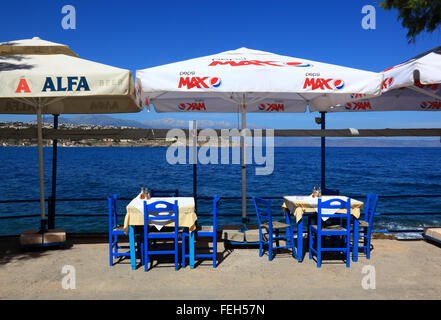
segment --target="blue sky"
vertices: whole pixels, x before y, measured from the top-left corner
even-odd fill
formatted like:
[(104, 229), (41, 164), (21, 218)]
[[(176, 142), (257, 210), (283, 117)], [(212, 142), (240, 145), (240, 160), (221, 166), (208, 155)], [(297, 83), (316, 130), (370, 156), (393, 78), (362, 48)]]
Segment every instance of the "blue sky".
[[(132, 70), (141, 69), (243, 47), (372, 71), (379, 71), (402, 62), (420, 53), (440, 45), (441, 34), (438, 29), (434, 33), (420, 35), (415, 44), (407, 44), (406, 31), (397, 20), (398, 11), (385, 11), (379, 7), (377, 1), (344, 0), (340, 1), (262, 1), (258, 0), (224, 1), (192, 0), (184, 1), (118, 1), (114, 0), (100, 1), (23, 1), (8, 1), (3, 3), (0, 15), (0, 42), (35, 37), (67, 45), (83, 58)], [(327, 128), (396, 128), (441, 127), (441, 112), (379, 112), (375, 113), (354, 113), (330, 114), (327, 118)], [(248, 115), (247, 120), (251, 124), (280, 128), (318, 128), (314, 121), (316, 113), (306, 114)], [(174, 117), (184, 120), (200, 119), (221, 120), (238, 123), (238, 115), (218, 114), (184, 114), (178, 113), (160, 114), (143, 111), (137, 114), (121, 114), (114, 117), (142, 121)], [(364, 5), (373, 5), (376, 9), (376, 30), (364, 30), (361, 26), (362, 15), (361, 10)], [(61, 27), (62, 7), (69, 4), (76, 8), (76, 30), (65, 30)], [(0, 120), (34, 120), (35, 116), (0, 115)]]

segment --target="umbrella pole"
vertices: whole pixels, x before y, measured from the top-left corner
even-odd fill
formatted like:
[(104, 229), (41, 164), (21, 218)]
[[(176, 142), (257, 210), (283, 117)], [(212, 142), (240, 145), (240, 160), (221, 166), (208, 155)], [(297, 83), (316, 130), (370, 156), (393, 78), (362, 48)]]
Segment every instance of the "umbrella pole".
[(241, 142), (241, 159), (242, 181), (242, 223), (245, 224), (247, 223), (247, 219), (246, 192), (246, 163), (245, 159), (246, 155), (245, 144), (245, 138), (246, 120), (246, 107), (244, 103), (241, 107), (241, 127), (242, 131)]
[(43, 158), (43, 148), (42, 125), (42, 114), (41, 105), (42, 104), (38, 103), (37, 108), (37, 125), (38, 147), (39, 171), (40, 195), (40, 207), (41, 223), (40, 232), (45, 232), (46, 230), (45, 207), (44, 186), (44, 181)]
[[(326, 187), (326, 141), (326, 137), (322, 135), (321, 140), (321, 191), (325, 193)], [(321, 130), (325, 130), (326, 128), (326, 121), (325, 123), (326, 117), (326, 113), (324, 112), (320, 112), (321, 116)]]
[(195, 120), (191, 122), (193, 122), (193, 126), (192, 131), (193, 131), (192, 142), (193, 146), (192, 150), (193, 154), (193, 195), (195, 202), (195, 209), (197, 213), (197, 121)]
[[(52, 189), (50, 199), (51, 200), (49, 204), (48, 211), (48, 229), (54, 229), (55, 227), (55, 217), (56, 195), (56, 186), (57, 164), (57, 145), (58, 141), (59, 140), (55, 139), (53, 141), (53, 145), (52, 150), (53, 148), (52, 157)], [(59, 115), (57, 114), (53, 114), (54, 120), (54, 130), (58, 130), (58, 119)]]

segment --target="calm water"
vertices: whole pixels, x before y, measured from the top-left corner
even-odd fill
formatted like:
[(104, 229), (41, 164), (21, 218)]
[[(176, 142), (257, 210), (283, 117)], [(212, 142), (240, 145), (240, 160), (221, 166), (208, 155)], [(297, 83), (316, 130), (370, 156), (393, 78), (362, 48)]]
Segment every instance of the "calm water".
[[(166, 148), (59, 148), (58, 159), (57, 198), (103, 198), (114, 193), (121, 197), (133, 198), (139, 191), (141, 186), (145, 185), (152, 189), (179, 189), (182, 195), (192, 195), (192, 165), (171, 165), (166, 162)], [(363, 195), (359, 200), (363, 201), (366, 193), (376, 193), (380, 195), (423, 194), (441, 194), (441, 171), (437, 163), (441, 156), (441, 148), (335, 148), (327, 148), (327, 187), (340, 189), (341, 195)], [(320, 184), (320, 148), (275, 148), (275, 166), (273, 174), (265, 176), (256, 176), (253, 164), (247, 167), (247, 185), (248, 195), (268, 196), (301, 195), (310, 194), (313, 186)], [(0, 157), (2, 164), (0, 171), (0, 200), (21, 199), (39, 199), (37, 148), (24, 148), (0, 147)], [(198, 196), (241, 196), (241, 172), (240, 165), (198, 165)], [(380, 199), (377, 212), (414, 212), (441, 211), (441, 198), (410, 198), (406, 199)], [(419, 228), (426, 226), (441, 225), (441, 216), (436, 215), (376, 217), (376, 228), (400, 229)], [(55, 226), (64, 228), (69, 232), (107, 232), (107, 217), (85, 217), (73, 218), (57, 217)], [(85, 202), (57, 202), (57, 214), (81, 213), (96, 213), (107, 214), (107, 201), (102, 201)], [(39, 227), (39, 217), (10, 220), (0, 220), (0, 234), (18, 234), (24, 230)], [(226, 200), (221, 203), (220, 212), (234, 217), (219, 217), (219, 224), (241, 224), (241, 209), (240, 200)], [(17, 204), (0, 204), (0, 216), (10, 215), (39, 214), (39, 203), (21, 203)], [(46, 196), (50, 194), (52, 148), (44, 148)], [(211, 213), (211, 201), (200, 200), (198, 213)], [(282, 200), (272, 200), (273, 213), (281, 214)], [(255, 216), (251, 201), (248, 202), (248, 214), (253, 220)], [(122, 217), (128, 201), (120, 201), (120, 211)], [(199, 215), (201, 224), (210, 223), (210, 218)]]

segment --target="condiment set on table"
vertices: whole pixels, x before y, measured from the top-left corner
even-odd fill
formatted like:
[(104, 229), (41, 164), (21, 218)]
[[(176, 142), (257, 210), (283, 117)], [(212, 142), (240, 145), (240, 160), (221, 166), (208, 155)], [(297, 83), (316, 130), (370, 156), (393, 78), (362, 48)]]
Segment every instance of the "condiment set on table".
[(318, 187), (314, 187), (313, 189), (312, 196), (311, 194), (312, 198), (318, 197), (316, 198), (321, 198), (322, 196), (321, 189), (320, 187), (316, 188)]
[(141, 187), (143, 188), (141, 188), (140, 199), (148, 199), (146, 200), (150, 199), (150, 194), (148, 190), (148, 188)]

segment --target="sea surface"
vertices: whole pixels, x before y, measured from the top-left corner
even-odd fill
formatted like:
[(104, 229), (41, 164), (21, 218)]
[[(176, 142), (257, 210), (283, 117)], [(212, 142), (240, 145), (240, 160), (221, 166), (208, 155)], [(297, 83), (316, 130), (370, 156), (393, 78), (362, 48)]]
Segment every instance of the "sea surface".
[[(123, 198), (134, 198), (143, 186), (153, 189), (179, 189), (180, 195), (191, 196), (193, 192), (193, 166), (189, 164), (169, 164), (166, 159), (167, 148), (79, 147), (58, 147), (57, 198), (66, 199), (105, 198), (113, 193)], [(327, 187), (340, 190), (340, 195), (354, 195), (356, 199), (364, 201), (368, 192), (382, 196), (391, 195), (441, 195), (441, 170), (438, 163), (441, 158), (441, 148), (359, 148), (329, 147), (327, 151)], [(320, 147), (279, 147), (274, 150), (274, 172), (269, 175), (255, 175), (255, 164), (247, 165), (247, 196), (280, 197), (271, 201), (272, 211), (275, 216), (281, 215), (282, 195), (310, 195), (313, 187), (320, 185)], [(37, 148), (30, 147), (0, 147), (0, 200), (39, 199), (38, 164)], [(380, 199), (376, 212), (385, 213), (401, 212), (410, 214), (401, 216), (375, 216), (375, 229), (403, 230), (412, 229), (421, 229), (425, 226), (441, 226), (441, 215), (413, 215), (414, 212), (441, 212), (441, 197), (433, 198), (406, 198)], [(211, 197), (216, 194), (222, 197), (241, 197), (241, 169), (239, 164), (209, 164), (197, 166), (197, 190), (199, 196)], [(56, 227), (64, 228), (69, 232), (106, 232), (108, 228), (108, 217), (87, 217), (56, 217)], [(56, 214), (107, 214), (107, 200), (57, 202)], [(221, 200), (218, 225), (241, 224), (241, 199), (233, 200)], [(0, 235), (20, 234), (23, 230), (39, 228), (39, 216), (29, 218), (0, 220)], [(0, 203), (0, 216), (39, 214), (39, 202)], [(52, 148), (48, 147), (44, 149), (45, 188), (46, 196), (51, 193)], [(211, 200), (199, 200), (197, 213), (200, 224), (211, 224)], [(247, 211), (252, 223), (256, 220), (252, 201), (249, 199)], [(119, 213), (123, 220), (128, 201), (119, 201)], [(419, 237), (418, 233), (414, 234), (404, 233), (399, 237)]]

